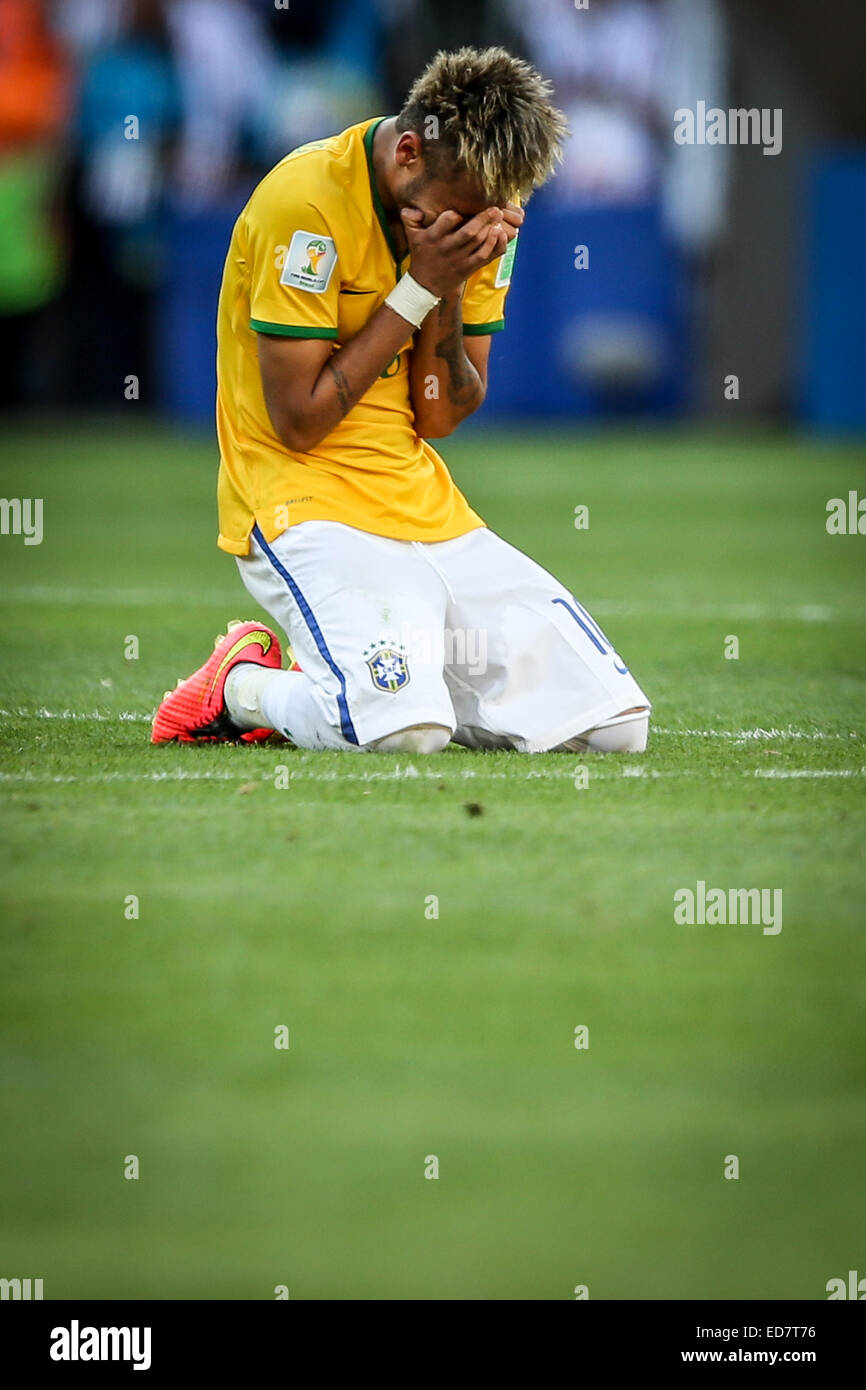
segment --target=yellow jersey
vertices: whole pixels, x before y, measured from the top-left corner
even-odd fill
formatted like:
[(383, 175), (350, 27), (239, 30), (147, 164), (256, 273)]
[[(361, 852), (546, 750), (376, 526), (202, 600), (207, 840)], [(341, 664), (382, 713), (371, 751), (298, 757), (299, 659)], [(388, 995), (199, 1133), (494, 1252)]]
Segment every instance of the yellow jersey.
[[(454, 538), (484, 524), (457, 489), (440, 454), (416, 434), (408, 379), (412, 335), (364, 396), (316, 447), (307, 452), (290, 451), (276, 435), (266, 408), (258, 365), (258, 333), (331, 340), (336, 352), (356, 335), (390, 292), (408, 265), (408, 255), (400, 264), (373, 175), (372, 140), (382, 117), (349, 127), (339, 135), (298, 148), (283, 159), (257, 186), (235, 225), (223, 275), (217, 322), (217, 428), (221, 459), (218, 485), (220, 548), (236, 555), (247, 555), (252, 526), (257, 525), (268, 542), (290, 526), (309, 520), (332, 520), (390, 538), (432, 542)], [(468, 279), (463, 300), (464, 334), (490, 334), (504, 328), (504, 307), (516, 246), (516, 237), (503, 256)]]

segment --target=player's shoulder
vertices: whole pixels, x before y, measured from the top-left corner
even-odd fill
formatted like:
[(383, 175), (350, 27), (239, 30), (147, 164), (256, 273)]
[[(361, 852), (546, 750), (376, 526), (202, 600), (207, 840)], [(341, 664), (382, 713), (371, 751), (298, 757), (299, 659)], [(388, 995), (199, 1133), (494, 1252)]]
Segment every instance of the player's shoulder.
[(321, 215), (337, 224), (345, 221), (355, 203), (359, 183), (367, 168), (364, 135), (373, 120), (366, 120), (325, 139), (309, 142), (288, 153), (256, 186), (241, 216), (249, 223), (276, 217), (283, 220), (288, 212), (313, 207)]

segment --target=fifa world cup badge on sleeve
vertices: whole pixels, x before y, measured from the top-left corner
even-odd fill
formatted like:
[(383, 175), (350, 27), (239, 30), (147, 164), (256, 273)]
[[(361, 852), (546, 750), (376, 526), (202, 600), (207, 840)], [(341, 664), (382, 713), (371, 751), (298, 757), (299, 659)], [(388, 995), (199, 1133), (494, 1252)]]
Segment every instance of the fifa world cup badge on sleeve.
[(326, 292), (338, 258), (334, 241), (331, 237), (297, 230), (293, 236), (280, 278), (281, 284), (319, 294)]

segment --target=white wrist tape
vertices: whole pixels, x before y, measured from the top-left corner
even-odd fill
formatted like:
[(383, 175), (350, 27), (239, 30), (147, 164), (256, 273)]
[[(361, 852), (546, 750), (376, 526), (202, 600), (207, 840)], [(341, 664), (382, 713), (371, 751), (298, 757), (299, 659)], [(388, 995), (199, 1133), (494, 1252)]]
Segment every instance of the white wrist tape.
[(391, 309), (419, 329), (428, 313), (440, 302), (440, 298), (434, 295), (416, 282), (408, 272), (400, 279), (395, 287), (386, 298), (385, 302)]

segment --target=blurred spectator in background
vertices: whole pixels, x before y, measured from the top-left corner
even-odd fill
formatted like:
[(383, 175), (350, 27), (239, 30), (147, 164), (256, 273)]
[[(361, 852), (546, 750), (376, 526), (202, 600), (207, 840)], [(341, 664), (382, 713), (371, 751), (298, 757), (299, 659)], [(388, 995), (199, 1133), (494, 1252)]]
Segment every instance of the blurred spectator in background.
[[(262, 0), (71, 0), (55, 8), (55, 23), (78, 62), (79, 77), (67, 201), (70, 210), (71, 266), (66, 300), (70, 371), (66, 392), (70, 405), (119, 405), (127, 378), (134, 375), (139, 399), (152, 401), (157, 373), (152, 350), (157, 314), (173, 312), (158, 296), (180, 294), (177, 271), (182, 261), (184, 277), (193, 269), (208, 288), (215, 273), (213, 228), (233, 220), (257, 180), (295, 145), (330, 134), (378, 109), (381, 100), (378, 79), (383, 38), (381, 0), (329, 0), (328, 6), (280, 8)], [(205, 263), (198, 266), (183, 244), (200, 236)]]
[(384, 74), (387, 86), (387, 107), (392, 112), (399, 111), (413, 82), (439, 48), (455, 49), (465, 45), (480, 47), (500, 45), (519, 56), (529, 57), (526, 35), (532, 28), (535, 0), (527, 0), (519, 6), (513, 22), (508, 0), (377, 0), (386, 32), (383, 48)]
[(585, 9), (577, 10), (572, 0), (535, 0), (528, 6), (521, 0), (507, 0), (510, 19), (521, 31), (534, 63), (554, 82), (557, 102), (565, 112), (572, 132), (558, 176), (551, 186), (551, 194), (561, 202), (619, 203), (645, 201), (657, 191), (662, 142), (670, 138), (661, 103), (660, 63), (665, 33), (664, 8), (653, 0), (595, 0)]
[[(710, 105), (725, 105), (725, 31), (718, 0), (595, 0), (579, 10), (571, 0), (501, 0), (513, 24), (519, 28), (532, 60), (554, 82), (557, 104), (565, 111), (571, 130), (561, 170), (541, 196), (546, 202), (574, 212), (577, 242), (593, 237), (596, 251), (618, 244), (616, 264), (596, 255), (593, 303), (576, 298), (574, 321), (563, 336), (561, 361), (574, 384), (614, 410), (633, 402), (644, 406), (666, 380), (666, 406), (687, 403), (694, 375), (676, 362), (692, 362), (705, 337), (703, 306), (709, 261), (724, 229), (727, 152), (714, 146), (679, 146), (673, 139), (674, 111), (703, 99)], [(641, 276), (667, 265), (666, 285), (660, 284), (652, 307), (636, 286), (639, 245), (654, 247)], [(631, 307), (623, 287), (633, 286)]]
[(268, 168), (299, 144), (326, 137), (383, 109), (383, 78), (386, 9), (385, 0), (329, 0), (329, 4), (277, 10), (268, 0), (259, 0), (261, 10), (268, 14), (268, 28), (276, 53), (263, 103), (259, 151)]
[(128, 12), (128, 0), (50, 0), (49, 11), (53, 28), (77, 65), (83, 62), (98, 48), (107, 45), (118, 37)]
[(728, 106), (729, 73), (728, 34), (720, 0), (663, 0), (666, 31), (660, 74), (665, 159), (661, 171), (661, 193), (668, 230), (683, 254), (695, 262), (707, 261), (718, 247), (727, 227), (730, 174), (730, 147), (677, 144), (670, 136), (675, 112), (682, 107), (694, 110), (698, 100), (704, 100), (708, 108)]
[[(142, 400), (148, 398), (151, 375), (152, 305), (162, 270), (160, 236), (169, 159), (180, 128), (180, 103), (176, 70), (171, 50), (166, 0), (131, 0), (107, 32), (112, 36), (83, 54), (69, 172), (70, 279), (66, 299), (69, 367), (68, 392), (71, 404), (121, 406), (125, 380), (133, 375)], [(114, 5), (102, 12), (114, 19)]]
[(16, 407), (38, 399), (41, 350), (45, 343), (44, 308), (59, 291), (63, 269), (63, 250), (56, 219), (55, 194), (59, 143), (68, 105), (68, 71), (61, 49), (47, 27), (43, 5), (36, 0), (0, 0), (0, 407)]
[(585, 9), (576, 10), (573, 0), (502, 0), (532, 59), (553, 80), (558, 103), (568, 116), (571, 130), (561, 171), (549, 187), (550, 196), (564, 205), (624, 205), (663, 198), (667, 224), (676, 241), (691, 254), (704, 252), (717, 240), (723, 229), (727, 158), (725, 148), (677, 145), (672, 138), (674, 111), (705, 99), (707, 105), (725, 105), (726, 71), (725, 27), (719, 0), (595, 0)]
[(267, 94), (273, 79), (275, 60), (261, 12), (243, 0), (175, 0), (167, 6), (167, 20), (181, 94), (182, 120), (173, 175), (175, 194), (190, 208), (219, 203), (236, 177), (241, 164), (256, 163), (255, 148)]

